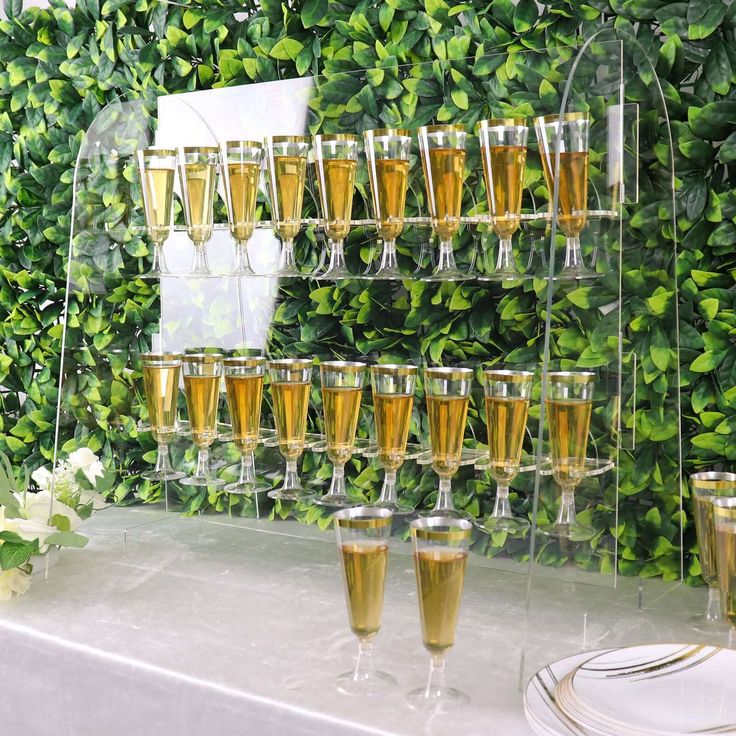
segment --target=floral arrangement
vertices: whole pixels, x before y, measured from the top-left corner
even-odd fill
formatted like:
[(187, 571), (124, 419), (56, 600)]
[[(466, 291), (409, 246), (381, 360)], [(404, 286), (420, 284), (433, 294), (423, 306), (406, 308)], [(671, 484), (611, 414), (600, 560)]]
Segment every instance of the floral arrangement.
[(53, 548), (86, 546), (87, 539), (75, 530), (95, 511), (107, 505), (103, 491), (109, 490), (111, 479), (96, 454), (87, 448), (80, 448), (58, 463), (53, 471), (43, 467), (36, 470), (31, 477), (40, 491), (30, 492), (28, 472), (21, 472), (21, 480), (17, 480), (7, 456), (0, 452), (0, 601), (6, 601), (27, 591), (30, 585), (34, 559), (47, 554)]

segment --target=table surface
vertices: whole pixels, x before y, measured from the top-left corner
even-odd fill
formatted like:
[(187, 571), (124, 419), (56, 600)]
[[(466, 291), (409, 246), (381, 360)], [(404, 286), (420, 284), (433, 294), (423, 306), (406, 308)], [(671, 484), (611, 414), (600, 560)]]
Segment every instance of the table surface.
[(352, 667), (357, 644), (348, 627), (334, 534), (288, 521), (193, 519), (147, 507), (111, 508), (96, 514), (82, 529), (91, 539), (85, 550), (65, 550), (57, 566), (35, 576), (29, 593), (0, 607), (3, 684), (0, 720), (26, 736), (114, 736), (118, 734), (195, 736), (235, 736), (239, 734), (311, 734), (343, 736), (351, 734), (531, 734), (523, 715), (522, 690), (529, 678), (545, 664), (575, 652), (628, 644), (672, 641), (722, 643), (692, 631), (687, 618), (705, 607), (706, 591), (676, 584), (619, 578), (617, 590), (609, 577), (563, 573), (535, 575), (529, 596), (526, 568), (476, 560), (468, 568), (456, 644), (448, 659), (448, 683), (467, 692), (472, 704), (451, 713), (415, 713), (404, 702), (406, 691), (424, 683), (429, 659), (421, 644), (413, 569), (408, 544), (393, 541), (381, 631), (375, 641), (376, 665), (398, 679), (396, 690), (378, 698), (357, 698), (338, 694), (333, 678)]

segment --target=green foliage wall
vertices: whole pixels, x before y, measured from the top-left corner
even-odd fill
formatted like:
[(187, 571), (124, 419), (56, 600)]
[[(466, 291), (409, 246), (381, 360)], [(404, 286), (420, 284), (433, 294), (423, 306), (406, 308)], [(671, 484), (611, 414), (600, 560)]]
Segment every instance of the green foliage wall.
[[(146, 0), (79, 0), (73, 10), (56, 0), (46, 9), (22, 9), (22, 0), (4, 0), (8, 19), (0, 23), (0, 315), (0, 449), (31, 468), (51, 459), (61, 335), (59, 320), (63, 305), (74, 162), (83, 132), (106, 102), (120, 95), (130, 98), (320, 73), (331, 76), (362, 67), (384, 70), (367, 90), (355, 92), (354, 108), (386, 122), (415, 118), (425, 96), (436, 96), (436, 90), (400, 84), (391, 74), (399, 63), (474, 56), (504, 49), (511, 56), (526, 49), (553, 49), (577, 44), (606, 25), (636, 37), (658, 68), (673, 120), (679, 193), (676, 214), (683, 239), (680, 259), (683, 411), (687, 469), (736, 461), (736, 365), (734, 295), (736, 220), (736, 52), (734, 22), (736, 7), (716, 0), (591, 0), (587, 2), (486, 0), (455, 4), (441, 0), (260, 2), (207, 2), (181, 6)], [(633, 300), (627, 305), (627, 347), (641, 356), (638, 427), (641, 451), (621, 464), (625, 531), (601, 528), (606, 535), (618, 534), (626, 552), (620, 566), (624, 573), (674, 577), (679, 573), (678, 492), (671, 468), (678, 449), (671, 409), (661, 400), (675, 378), (671, 357), (674, 336), (662, 318), (662, 304), (672, 297), (664, 288), (652, 302), (656, 277), (641, 259), (631, 264), (625, 276)], [(454, 288), (436, 303), (417, 294), (405, 305), (409, 319), (434, 322), (446, 353), (468, 350), (460, 325), (480, 305), (476, 293)], [(111, 305), (72, 304), (70, 312), (76, 325), (90, 334), (139, 330), (153, 295), (138, 282), (115, 298), (126, 307), (111, 326)], [(641, 65), (639, 77), (627, 80), (627, 95), (647, 112), (643, 124), (642, 160), (652, 181), (661, 179), (667, 134), (655, 110), (651, 77)], [(672, 239), (666, 190), (655, 186), (626, 235), (652, 252)], [(550, 95), (542, 74), (519, 63), (472, 70), (501, 97)], [(448, 118), (478, 118), (487, 102), (461, 83), (441, 100)], [(497, 323), (506, 349), (521, 348), (528, 338), (510, 316), (524, 309), (523, 302), (504, 312), (502, 302)], [(310, 342), (304, 317), (314, 305), (305, 291), (295, 292), (303, 307), (284, 317), (289, 331)], [(692, 528), (685, 538), (688, 576), (699, 574)], [(113, 451), (112, 433), (101, 428), (91, 440), (108, 457)], [(350, 339), (364, 340), (371, 314), (362, 322)], [(367, 311), (346, 294), (345, 313)], [(133, 257), (131, 271), (141, 270)]]

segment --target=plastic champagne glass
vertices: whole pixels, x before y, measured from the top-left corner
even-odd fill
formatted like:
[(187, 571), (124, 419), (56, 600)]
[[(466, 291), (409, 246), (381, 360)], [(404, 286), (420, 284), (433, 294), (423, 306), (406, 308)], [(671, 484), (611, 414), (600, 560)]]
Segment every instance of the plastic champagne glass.
[(716, 564), (719, 584), (722, 616), (729, 625), (729, 648), (736, 648), (736, 497), (720, 497), (712, 500), (714, 517)]

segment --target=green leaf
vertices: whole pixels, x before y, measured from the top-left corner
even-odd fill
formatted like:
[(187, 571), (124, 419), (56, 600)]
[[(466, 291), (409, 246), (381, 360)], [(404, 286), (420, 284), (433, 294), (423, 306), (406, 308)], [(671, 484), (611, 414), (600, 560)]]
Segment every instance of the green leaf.
[(26, 563), (30, 558), (34, 554), (38, 551), (38, 539), (31, 542), (16, 543), (14, 542), (3, 542), (0, 546), (0, 568), (3, 570), (9, 570), (20, 566)]
[(75, 532), (69, 531), (59, 531), (47, 537), (45, 541), (47, 545), (80, 548), (84, 547), (88, 542), (87, 538)]
[(514, 28), (517, 33), (524, 33), (530, 30), (536, 22), (538, 18), (538, 8), (536, 0), (519, 0), (513, 14), (513, 22)]
[(302, 6), (300, 13), (301, 18), (304, 28), (309, 28), (319, 23), (327, 15), (328, 9), (328, 0), (305, 0)]

